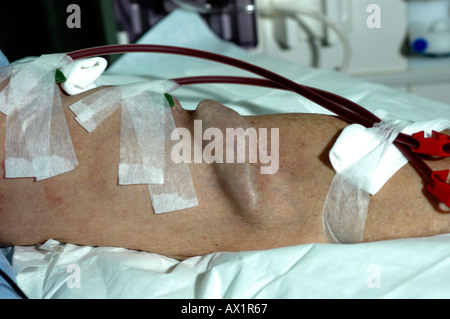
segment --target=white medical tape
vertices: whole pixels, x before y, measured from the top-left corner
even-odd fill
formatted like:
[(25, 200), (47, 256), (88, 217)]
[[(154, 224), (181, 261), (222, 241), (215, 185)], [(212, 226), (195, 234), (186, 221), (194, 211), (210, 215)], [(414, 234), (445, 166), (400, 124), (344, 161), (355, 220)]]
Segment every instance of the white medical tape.
[(96, 88), (97, 86), (95, 82), (102, 74), (107, 67), (107, 63), (106, 59), (99, 57), (94, 57), (85, 59), (77, 60), (65, 66), (60, 69), (66, 78), (65, 82), (61, 84), (62, 89), (69, 95), (76, 95), (92, 89)]
[(164, 98), (163, 93), (175, 90), (178, 86), (174, 81), (154, 81), (152, 82), (136, 83), (125, 85), (105, 88), (93, 93), (70, 106), (70, 108), (77, 116), (76, 120), (90, 133), (94, 130), (107, 118), (122, 106), (121, 117), (121, 139), (120, 148), (119, 181), (120, 185), (157, 183), (161, 185), (164, 181)]
[[(340, 135), (329, 153), (330, 162), (337, 173), (341, 172), (359, 161), (368, 154), (380, 144), (379, 136), (376, 130), (372, 129), (368, 129), (358, 124), (353, 124), (345, 128)], [(370, 184), (364, 189), (374, 196), (383, 186), (399, 169), (405, 165), (408, 161), (398, 149), (394, 145), (390, 145), (383, 155), (377, 167)], [(426, 136), (431, 136), (432, 130), (441, 131), (450, 127), (450, 120), (445, 118), (440, 118), (430, 121), (409, 122), (401, 121), (406, 125), (401, 131), (406, 134), (412, 134), (418, 132), (425, 131)], [(399, 121), (388, 114), (384, 111), (379, 110), (374, 113), (385, 122)]]
[(341, 134), (330, 152), (330, 160), (337, 173), (332, 182), (325, 203), (323, 213), (323, 222), (324, 232), (328, 240), (335, 243), (354, 243), (363, 241), (363, 236), (370, 198), (370, 195), (375, 195), (382, 187), (399, 169), (405, 165), (408, 161), (403, 155), (392, 143), (400, 131), (407, 134), (425, 131), (427, 136), (431, 135), (432, 130), (441, 131), (450, 127), (450, 120), (441, 118), (430, 121), (424, 121), (412, 123), (396, 119), (383, 111), (374, 112), (383, 122), (368, 129), (356, 124), (348, 126)]
[(156, 215), (190, 208), (198, 206), (198, 202), (190, 169), (189, 164), (184, 162), (176, 163), (171, 159), (171, 152), (175, 144), (179, 142), (178, 140), (172, 140), (171, 135), (176, 130), (176, 126), (172, 114), (170, 107), (165, 103), (164, 107), (165, 129), (165, 157), (164, 184), (160, 185), (154, 184), (149, 184), (149, 189), (153, 207)]
[(59, 90), (55, 85), (54, 90), (52, 109), (50, 133), (50, 157), (48, 160), (48, 174), (44, 176), (37, 176), (38, 181), (62, 174), (70, 171), (76, 168), (79, 164), (77, 158), (66, 119)]
[[(395, 120), (390, 122), (382, 122), (368, 129), (378, 142), (362, 157), (335, 175), (330, 186), (325, 202), (323, 212), (323, 227), (325, 235), (328, 241), (332, 243), (358, 243), (363, 241), (365, 225), (370, 199), (370, 195), (369, 191), (371, 187), (373, 178), (377, 173), (377, 169), (382, 158), (397, 136), (408, 124), (406, 121)], [(354, 148), (360, 147), (362, 145), (353, 145)]]
[(164, 183), (164, 143), (165, 139), (164, 130), (164, 96), (159, 93), (153, 93), (148, 91), (135, 95), (124, 92), (129, 88), (124, 89), (122, 96), (121, 133), (120, 149), (119, 180), (119, 185), (142, 184), (160, 184)]
[(108, 87), (103, 88), (98, 91), (91, 94), (76, 102), (70, 106), (71, 111), (77, 116), (76, 118), (77, 122), (89, 132), (93, 131), (105, 120), (120, 108), (120, 103), (123, 98), (122, 95), (124, 92), (128, 95), (124, 97), (126, 98), (137, 95), (143, 92), (148, 91), (158, 93), (169, 93), (175, 90), (179, 86), (175, 82), (166, 80), (128, 84), (127, 85)]
[(363, 237), (368, 207), (370, 200), (370, 194), (359, 188), (353, 184), (341, 174), (336, 174), (331, 183), (324, 206), (322, 220), (324, 233), (326, 238), (329, 243), (359, 243), (363, 241)]
[(195, 207), (198, 203), (190, 170), (189, 165), (185, 163), (175, 164), (171, 157), (172, 147), (178, 142), (170, 140), (171, 134), (176, 128), (170, 108), (164, 98), (164, 93), (169, 93), (178, 88), (178, 84), (172, 81), (163, 80), (141, 83), (136, 83), (114, 87), (108, 87), (93, 93), (70, 106), (71, 110), (77, 115), (77, 120), (88, 132), (92, 132), (108, 117), (120, 107), (120, 100), (122, 105), (121, 116), (121, 135), (119, 173), (119, 185), (148, 184), (150, 195), (155, 213), (160, 214)]
[(170, 93), (174, 91), (180, 87), (176, 82), (169, 80), (153, 80), (155, 81), (146, 82), (134, 83), (123, 85), (121, 87), (123, 92), (129, 96), (132, 95), (136, 95), (143, 92), (148, 91), (155, 93), (159, 93), (162, 94), (166, 93)]
[(76, 121), (89, 132), (93, 131), (105, 120), (117, 110), (120, 108), (121, 96), (120, 88), (116, 87), (107, 87), (91, 94), (76, 102), (69, 107), (76, 116)]
[(30, 62), (13, 64), (9, 83), (0, 94), (1, 111), (7, 114), (5, 150), (5, 177), (10, 178), (33, 177), (39, 179), (48, 178), (72, 170), (78, 164), (71, 140), (55, 78), (56, 69), (70, 62), (70, 58), (62, 53), (53, 55), (45, 55)]
[(198, 205), (189, 165), (185, 163), (175, 164), (171, 157), (171, 151), (176, 142), (171, 140), (171, 134), (176, 128), (170, 107), (165, 100), (163, 93), (171, 92), (178, 87), (173, 81), (161, 81), (156, 85), (152, 82), (150, 88), (147, 83), (122, 86), (122, 117), (121, 140), (121, 160), (119, 166), (119, 184), (148, 184), (150, 194), (155, 214), (167, 213), (194, 207)]
[(169, 81), (159, 81), (155, 82), (129, 85), (122, 86), (122, 117), (121, 140), (121, 161), (119, 165), (119, 174), (120, 184), (148, 184), (150, 194), (155, 214), (161, 214), (181, 210), (198, 206), (192, 176), (190, 171), (189, 164), (184, 163), (176, 164), (171, 157), (171, 150), (177, 142), (171, 139), (172, 132), (176, 130), (176, 127), (171, 110), (162, 93), (170, 93), (178, 87), (176, 83)]
[(6, 68), (10, 68), (10, 80), (9, 82), (0, 94), (0, 111), (7, 115), (15, 108), (20, 105), (26, 105), (32, 103), (40, 94), (45, 92), (39, 92), (39, 88), (43, 83), (56, 85), (55, 80), (55, 73), (56, 69), (72, 61), (67, 55), (61, 54), (55, 54), (53, 55), (44, 55), (34, 60), (27, 62), (12, 63), (12, 64)]

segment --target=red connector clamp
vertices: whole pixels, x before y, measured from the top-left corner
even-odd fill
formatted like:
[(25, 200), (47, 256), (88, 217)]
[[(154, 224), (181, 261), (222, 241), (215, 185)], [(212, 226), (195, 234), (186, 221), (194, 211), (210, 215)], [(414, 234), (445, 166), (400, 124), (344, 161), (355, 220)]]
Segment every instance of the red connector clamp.
[(450, 207), (450, 184), (446, 183), (450, 170), (443, 170), (441, 171), (434, 171), (431, 175), (431, 177), (433, 181), (433, 185), (428, 185), (427, 188), (434, 196), (449, 207)]
[(432, 136), (429, 138), (425, 138), (425, 133), (423, 131), (416, 133), (412, 134), (412, 137), (418, 141), (419, 146), (411, 149), (413, 152), (423, 154), (431, 155), (435, 156), (446, 157), (450, 156), (450, 136), (445, 134), (434, 131), (432, 132)]

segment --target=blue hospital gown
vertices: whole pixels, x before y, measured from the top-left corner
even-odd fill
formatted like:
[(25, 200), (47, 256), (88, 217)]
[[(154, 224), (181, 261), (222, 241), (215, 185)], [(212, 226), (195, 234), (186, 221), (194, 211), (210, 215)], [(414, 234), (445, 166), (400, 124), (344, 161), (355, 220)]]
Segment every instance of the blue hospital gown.
[(1, 66), (5, 66), (9, 65), (9, 61), (8, 60), (2, 52), (0, 49), (0, 68)]
[[(14, 290), (7, 282), (4, 278), (0, 276), (0, 299), (20, 299), (20, 298), (16, 293)], [(15, 275), (13, 270), (5, 255), (8, 251), (8, 249), (0, 249), (0, 269), (13, 280), (15, 280)]]

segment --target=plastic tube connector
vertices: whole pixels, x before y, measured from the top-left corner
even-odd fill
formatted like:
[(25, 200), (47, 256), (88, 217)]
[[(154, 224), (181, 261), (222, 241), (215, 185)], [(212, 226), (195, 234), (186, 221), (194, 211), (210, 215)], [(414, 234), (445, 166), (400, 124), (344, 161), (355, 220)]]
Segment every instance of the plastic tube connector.
[(412, 152), (423, 154), (435, 156), (446, 157), (450, 157), (450, 136), (439, 132), (433, 131), (431, 137), (427, 138), (426, 139), (424, 131), (412, 134), (412, 137), (418, 141), (419, 145), (418, 147), (412, 148)]
[(446, 183), (450, 170), (443, 170), (441, 171), (435, 171), (430, 175), (433, 181), (433, 185), (429, 184), (427, 187), (428, 191), (436, 197), (436, 198), (449, 207), (450, 207), (450, 184)]

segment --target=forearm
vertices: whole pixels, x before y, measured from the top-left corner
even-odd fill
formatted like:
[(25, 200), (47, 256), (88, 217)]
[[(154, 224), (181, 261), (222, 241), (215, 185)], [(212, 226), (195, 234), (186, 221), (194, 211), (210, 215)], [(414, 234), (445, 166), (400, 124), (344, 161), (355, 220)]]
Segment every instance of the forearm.
[[(120, 155), (120, 112), (116, 112), (92, 133), (87, 133), (75, 120), (68, 106), (83, 96), (63, 97), (64, 108), (72, 139), (80, 165), (74, 171), (39, 182), (29, 179), (5, 179), (2, 167), (0, 182), (0, 245), (31, 245), (40, 243), (50, 238), (77, 244), (96, 246), (117, 246), (155, 252), (179, 258), (219, 251), (233, 251), (263, 249), (316, 242), (326, 243), (322, 223), (322, 210), (329, 187), (335, 173), (328, 159), (328, 152), (346, 123), (335, 117), (310, 114), (284, 114), (244, 118), (246, 124), (258, 128), (279, 128), (279, 170), (274, 175), (261, 175), (258, 170), (250, 170), (256, 175), (249, 179), (258, 191), (258, 200), (251, 204), (245, 200), (251, 194), (245, 184), (233, 183), (239, 176), (234, 176), (250, 171), (244, 169), (232, 170), (217, 170), (217, 164), (190, 164), (199, 207), (161, 215), (154, 215), (147, 186), (119, 186), (117, 168)], [(433, 235), (450, 231), (450, 215), (438, 213), (436, 201), (425, 193), (423, 181), (408, 163), (371, 199), (364, 234), (365, 241)], [(201, 118), (205, 126), (218, 124), (211, 120), (212, 114), (219, 114), (218, 119), (236, 118), (229, 110), (213, 102), (200, 104), (204, 108), (216, 108), (210, 114), (184, 111), (178, 103), (172, 110), (177, 127), (192, 128), (192, 121)], [(428, 162), (433, 169), (445, 169), (450, 167), (449, 159)], [(3, 144), (5, 129), (5, 116), (0, 116), (0, 140)], [(0, 147), (0, 161), (5, 161), (4, 147)], [(224, 178), (230, 180), (229, 184), (223, 182)]]

